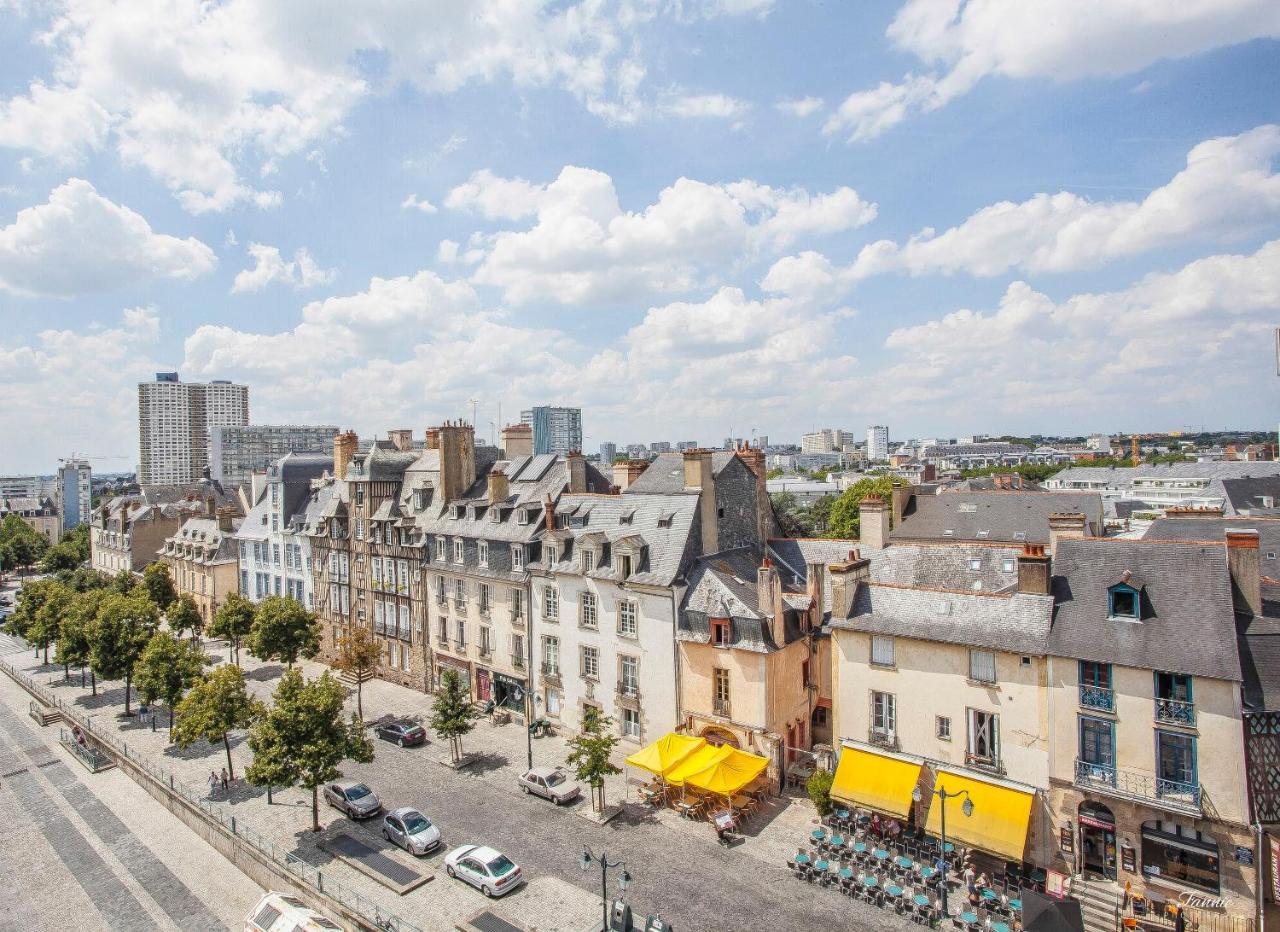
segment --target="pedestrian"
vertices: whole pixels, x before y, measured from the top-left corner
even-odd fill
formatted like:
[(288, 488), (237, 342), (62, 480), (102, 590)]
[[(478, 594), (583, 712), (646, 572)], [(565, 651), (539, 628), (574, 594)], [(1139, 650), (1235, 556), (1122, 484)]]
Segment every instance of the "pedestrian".
[(220, 782), (217, 774), (211, 770), (208, 781), (210, 788), (210, 796), (212, 797), (216, 796), (217, 790)]
[(226, 792), (229, 790), (229, 777), (227, 769), (224, 767), (221, 771), (221, 783), (223, 791)]

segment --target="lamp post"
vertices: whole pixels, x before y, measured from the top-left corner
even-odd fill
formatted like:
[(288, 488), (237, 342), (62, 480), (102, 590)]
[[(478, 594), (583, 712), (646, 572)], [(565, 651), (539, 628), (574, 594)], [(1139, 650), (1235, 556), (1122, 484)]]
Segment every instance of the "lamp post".
[(602, 932), (607, 932), (609, 925), (609, 909), (607, 887), (607, 877), (609, 869), (621, 867), (622, 871), (619, 881), (619, 888), (625, 891), (630, 884), (631, 876), (626, 870), (625, 861), (609, 861), (605, 851), (596, 856), (587, 845), (583, 850), (578, 862), (584, 872), (590, 869), (594, 863), (601, 867), (602, 921)]
[(525, 708), (527, 747), (527, 769), (533, 770), (532, 742), (532, 731), (537, 714), (536, 705), (541, 703), (541, 696), (537, 696), (530, 689), (522, 689)]
[[(966, 817), (971, 817), (974, 810), (974, 805), (968, 791), (947, 792), (944, 787), (937, 787), (930, 794), (939, 798), (941, 807), (940, 812), (940, 854), (945, 863), (942, 872), (942, 903), (944, 919), (948, 914), (948, 888), (945, 865), (946, 825), (946, 803), (950, 799), (962, 796), (965, 798), (961, 808)], [(922, 800), (922, 794), (920, 788), (916, 786), (912, 792), (912, 800), (918, 803)]]

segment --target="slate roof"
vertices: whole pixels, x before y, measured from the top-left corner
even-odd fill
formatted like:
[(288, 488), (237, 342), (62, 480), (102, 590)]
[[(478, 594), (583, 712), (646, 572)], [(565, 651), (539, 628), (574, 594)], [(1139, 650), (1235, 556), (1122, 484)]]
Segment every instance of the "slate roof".
[[(1111, 539), (1067, 539), (1059, 542), (1053, 568), (1053, 592), (1057, 601), (1050, 644), (1052, 654), (1059, 656), (1236, 681), (1242, 680), (1236, 644), (1236, 626), (1224, 543), (1158, 542)], [(1108, 590), (1127, 571), (1132, 574), (1134, 584), (1141, 583), (1141, 621), (1135, 622), (1108, 618)]]
[[(684, 453), (662, 453), (655, 458), (644, 472), (631, 483), (626, 492), (637, 494), (671, 494), (681, 492), (685, 489), (684, 478)], [(717, 474), (737, 456), (733, 451), (714, 451), (712, 455), (712, 464), (713, 476)]]
[[(692, 548), (698, 501), (697, 493), (682, 493), (675, 495), (632, 495), (629, 490), (619, 495), (587, 494), (563, 494), (555, 509), (560, 523), (559, 536), (568, 536), (576, 541), (585, 538), (598, 541), (601, 534), (614, 547), (630, 538), (632, 544), (644, 543), (646, 556), (641, 566), (634, 568), (627, 582), (664, 587), (669, 586), (686, 572), (693, 557)], [(578, 546), (572, 546), (567, 558), (549, 569), (557, 571), (578, 571)], [(615, 580), (615, 565), (605, 565), (588, 572), (587, 576)]]
[(1280, 515), (1280, 476), (1224, 479), (1222, 485), (1225, 496), (1224, 510), (1227, 515), (1244, 513), (1250, 515)]
[[(160, 553), (185, 556), (207, 564), (238, 562), (238, 547), (234, 539), (236, 531), (235, 523), (230, 531), (221, 530), (217, 518), (193, 517), (183, 522), (177, 532), (165, 541)], [(190, 555), (184, 553), (188, 547), (193, 551)]]
[[(771, 627), (772, 607), (761, 608), (758, 601), (757, 570), (762, 561), (760, 553), (752, 548), (744, 547), (705, 556), (694, 563), (689, 576), (689, 592), (678, 616), (677, 639), (697, 643), (711, 643), (710, 621), (712, 617), (730, 619), (730, 647), (767, 653), (778, 648)], [(801, 637), (800, 610), (784, 593), (783, 632), (785, 644)]]
[(1263, 579), (1263, 617), (1237, 616), (1238, 645), (1243, 683), (1244, 703), (1249, 710), (1280, 711), (1280, 581)]
[(1280, 578), (1280, 518), (1254, 517), (1165, 517), (1153, 521), (1144, 533), (1142, 540), (1204, 541), (1225, 542), (1226, 530), (1256, 530), (1259, 535), (1260, 562), (1262, 575)]
[(1057, 473), (1051, 478), (1055, 482), (1078, 480), (1082, 481), (1105, 482), (1112, 487), (1129, 488), (1135, 479), (1149, 478), (1164, 479), (1178, 478), (1205, 479), (1228, 479), (1280, 475), (1280, 461), (1208, 461), (1155, 464), (1145, 464), (1137, 466), (1072, 466)]
[(348, 479), (356, 481), (399, 481), (403, 476), (405, 471), (419, 459), (419, 452), (404, 452), (394, 449), (388, 449), (377, 443), (371, 450), (354, 454), (348, 467)]
[(900, 523), (889, 535), (895, 541), (924, 540), (991, 541), (1049, 544), (1049, 516), (1053, 513), (1079, 512), (1086, 515), (1087, 532), (1100, 533), (1103, 525), (1102, 499), (1097, 493), (1000, 491), (996, 492), (945, 492), (931, 496), (912, 496)]

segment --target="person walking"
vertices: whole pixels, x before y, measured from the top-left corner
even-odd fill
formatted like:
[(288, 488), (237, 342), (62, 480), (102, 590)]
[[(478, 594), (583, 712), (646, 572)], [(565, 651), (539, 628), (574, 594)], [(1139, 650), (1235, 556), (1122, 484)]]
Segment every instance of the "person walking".
[(221, 771), (221, 783), (224, 793), (229, 790), (229, 777), (227, 769), (224, 767)]
[(211, 769), (208, 780), (210, 788), (210, 796), (212, 797), (216, 796), (217, 790), (220, 782), (217, 774)]

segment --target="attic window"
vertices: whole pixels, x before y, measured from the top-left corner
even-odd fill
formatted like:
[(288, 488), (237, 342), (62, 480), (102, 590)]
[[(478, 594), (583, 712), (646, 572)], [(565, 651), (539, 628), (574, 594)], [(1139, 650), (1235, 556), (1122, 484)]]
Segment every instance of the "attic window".
[(425, 488), (420, 488), (415, 491), (415, 508), (420, 511), (425, 509), (427, 506), (427, 500), (428, 490)]
[(1026, 541), (1026, 531), (1015, 531), (1013, 534), (1013, 539), (1019, 541)]
[(1009, 558), (1002, 559), (1001, 567), (1003, 572), (1008, 573), (1014, 572), (1016, 569), (1016, 560)]
[(527, 525), (529, 522), (529, 515), (527, 509), (520, 508), (517, 512), (517, 524), (522, 525)]
[(953, 529), (948, 528), (943, 531), (944, 536), (954, 536), (955, 533)]
[(720, 646), (728, 646), (731, 641), (731, 625), (729, 619), (712, 618), (711, 621), (711, 643)]
[(1108, 596), (1108, 617), (1137, 620), (1138, 616), (1139, 594), (1137, 590), (1125, 584), (1117, 584), (1109, 589)]
[(959, 513), (971, 514), (977, 512), (977, 507), (975, 503), (961, 503), (958, 509)]
[(460, 519), (466, 517), (467, 505), (459, 504), (454, 506), (454, 517)]
[(969, 569), (973, 571), (979, 571), (981, 568), (981, 559), (972, 559), (968, 561), (969, 565)]
[(659, 516), (657, 523), (658, 527), (668, 528), (672, 526), (674, 516), (674, 512), (667, 512)]
[(1276, 552), (1272, 551), (1268, 551), (1266, 557), (1269, 560), (1276, 560)]
[(631, 524), (634, 516), (634, 510), (627, 510), (619, 515), (619, 524), (624, 524), (628, 525)]
[(982, 529), (977, 531), (975, 537), (978, 539), (986, 539), (990, 537), (990, 529)]

